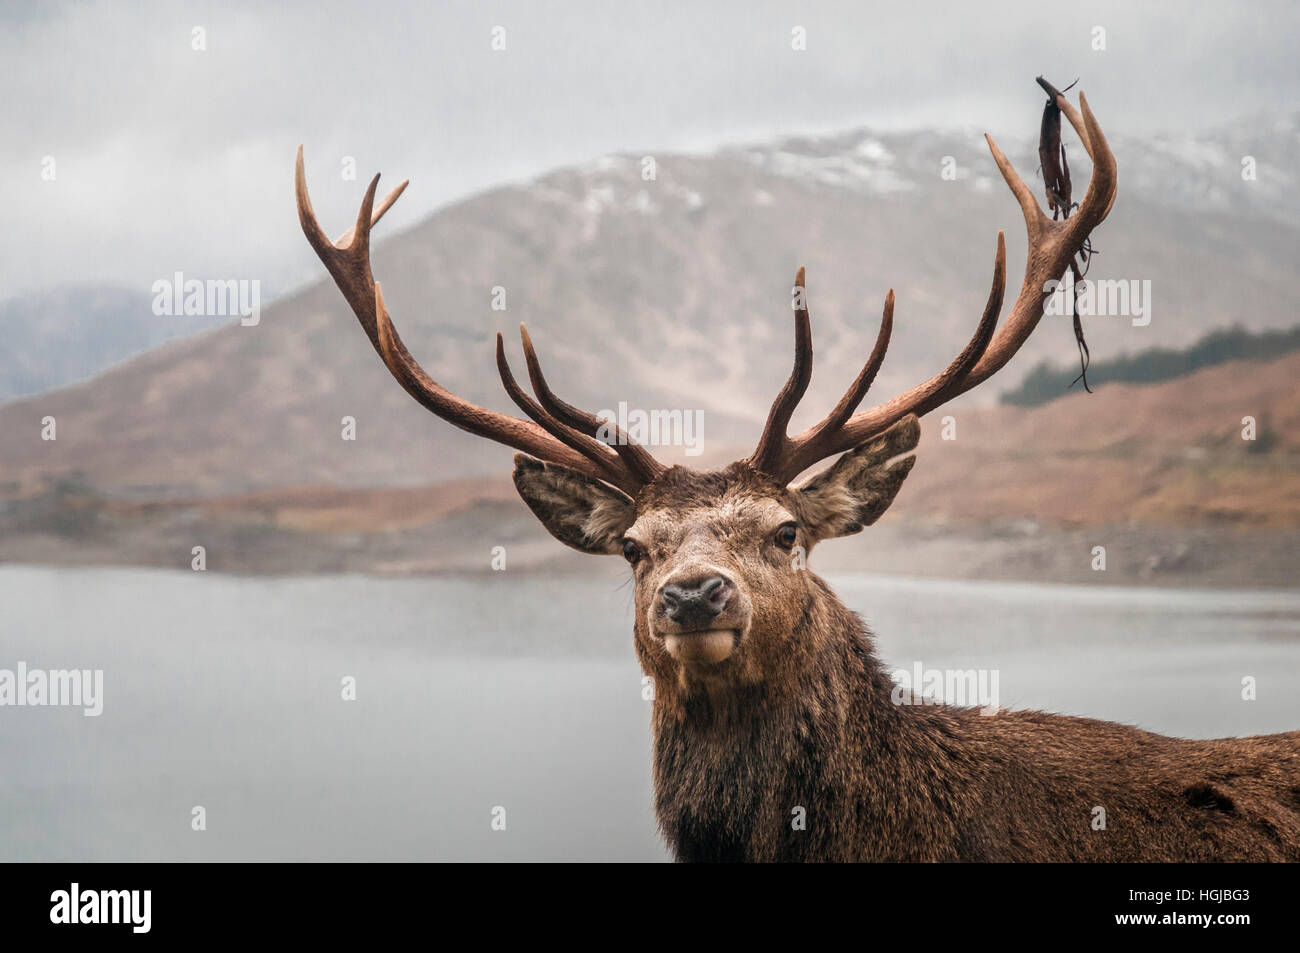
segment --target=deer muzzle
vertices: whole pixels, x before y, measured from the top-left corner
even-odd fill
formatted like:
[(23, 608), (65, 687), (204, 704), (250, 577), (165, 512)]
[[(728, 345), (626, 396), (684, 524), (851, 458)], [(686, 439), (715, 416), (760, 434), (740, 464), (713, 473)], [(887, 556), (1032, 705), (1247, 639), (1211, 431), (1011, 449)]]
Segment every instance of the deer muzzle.
[(660, 589), (657, 597), (659, 613), (663, 623), (658, 632), (669, 654), (680, 662), (698, 664), (710, 664), (722, 661), (733, 652), (739, 640), (741, 626), (737, 617), (739, 600), (734, 583), (724, 575), (715, 572), (673, 575)]

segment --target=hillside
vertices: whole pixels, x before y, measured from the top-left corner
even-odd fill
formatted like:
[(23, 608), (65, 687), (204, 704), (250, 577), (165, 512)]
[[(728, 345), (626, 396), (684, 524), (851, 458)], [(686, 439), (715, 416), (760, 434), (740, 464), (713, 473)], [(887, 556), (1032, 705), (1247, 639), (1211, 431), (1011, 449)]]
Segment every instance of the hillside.
[[(790, 364), (789, 287), (796, 265), (807, 264), (818, 367), (797, 427), (828, 408), (869, 351), (886, 289), (898, 291), (894, 342), (875, 389), (884, 395), (940, 369), (969, 335), (987, 292), (995, 231), (1007, 230), (1012, 289), (1023, 268), (1024, 239), (1018, 211), (976, 133), (858, 133), (766, 143), (699, 156), (657, 156), (657, 179), (643, 182), (639, 157), (613, 157), (486, 193), (440, 211), (407, 232), (384, 236), (374, 265), (405, 341), (438, 380), (474, 401), (509, 410), (492, 364), (492, 336), (525, 320), (565, 396), (593, 408), (631, 407), (703, 410), (710, 451), (751, 441)], [(392, 384), (336, 290), (323, 280), (265, 309), (258, 327), (229, 326), (149, 351), (82, 384), (0, 406), (0, 486), (11, 499), (46, 491), (57, 479), (75, 479), (105, 494), (137, 499), (227, 496), (294, 486), (397, 487), (499, 473), (509, 453), (439, 424)], [(1152, 281), (1154, 319), (1144, 328), (1118, 316), (1089, 320), (1088, 338), (1097, 359), (1157, 346), (1183, 347), (1215, 328), (1238, 324), (1254, 329), (1291, 326), (1296, 318), (1292, 273), (1300, 232), (1279, 209), (1295, 207), (1286, 163), (1271, 154), (1296, 138), (1291, 127), (1259, 134), (1260, 181), (1242, 183), (1229, 137), (1206, 144), (1115, 140), (1122, 189), (1113, 214), (1097, 235), (1092, 277)], [(958, 407), (988, 404), (1044, 357), (1065, 364), (1075, 352), (1068, 319), (1047, 319), (1012, 366)], [(345, 227), (361, 188), (309, 171), (318, 200), (332, 231)], [(1037, 165), (1028, 140), (999, 136), (1027, 177)], [(1174, 190), (1156, 173), (1186, 153)], [(939, 178), (940, 162), (950, 154), (958, 164), (955, 182)], [(58, 441), (40, 440), (40, 420), (57, 419)], [(339, 439), (343, 416), (357, 419), (357, 441)], [(284, 228), (297, 231), (286, 180)], [(496, 285), (508, 292), (505, 312), (490, 308)], [(419, 181), (402, 201), (419, 202)]]
[[(1145, 384), (1173, 379), (1193, 373), (1202, 368), (1237, 360), (1266, 361), (1300, 349), (1300, 325), (1287, 330), (1270, 330), (1253, 333), (1239, 327), (1213, 331), (1186, 349), (1155, 348), (1091, 363), (1086, 373), (1091, 388), (1113, 383)], [(1002, 392), (1002, 403), (1018, 406), (1034, 406), (1067, 396), (1071, 388), (1080, 385), (1078, 364), (1063, 368), (1044, 362), (1035, 366), (1016, 389)]]
[[(1027, 519), (1058, 527), (1116, 524), (1226, 526), (1255, 529), (1300, 530), (1300, 354), (1294, 352), (1271, 362), (1229, 362), (1160, 385), (1111, 385), (1090, 396), (1079, 392), (1037, 408), (998, 407), (975, 410), (957, 418), (957, 441), (937, 440), (934, 425), (925, 429), (919, 462), (899, 503), (902, 514), (936, 521), (971, 524)], [(1243, 418), (1248, 415), (1257, 420), (1257, 440), (1242, 440)]]
[[(926, 418), (917, 465), (892, 509), (881, 522), (861, 535), (825, 546), (813, 554), (814, 569), (960, 577), (1059, 580), (1085, 583), (1292, 586), (1300, 571), (1300, 392), (1300, 352), (1269, 362), (1223, 364), (1171, 382), (1141, 387), (1112, 386), (1093, 396), (1078, 394), (1032, 409), (999, 406), (956, 412), (957, 440), (944, 441), (936, 418)], [(0, 562), (101, 563), (188, 567), (192, 545), (206, 546), (209, 569), (247, 573), (368, 572), (390, 574), (488, 571), (494, 547), (505, 547), (509, 569), (605, 573), (616, 578), (622, 563), (579, 556), (551, 540), (516, 497), (504, 453), (492, 478), (405, 489), (350, 489), (309, 485), (237, 495), (141, 502), (107, 496), (71, 479), (0, 507)], [(1259, 441), (1241, 440), (1241, 418), (1249, 413), (1261, 423)], [(1108, 572), (1091, 571), (1092, 548), (1107, 547)], [(718, 449), (721, 459), (740, 456), (747, 448)]]

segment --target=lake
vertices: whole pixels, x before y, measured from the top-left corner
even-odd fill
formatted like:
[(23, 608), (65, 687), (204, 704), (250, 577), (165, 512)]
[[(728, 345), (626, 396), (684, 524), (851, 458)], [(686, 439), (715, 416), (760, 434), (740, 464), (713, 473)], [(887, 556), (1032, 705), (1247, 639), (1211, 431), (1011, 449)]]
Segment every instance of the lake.
[[(0, 566), (0, 669), (103, 669), (103, 713), (90, 718), (74, 707), (0, 707), (0, 860), (667, 860), (650, 808), (648, 708), (631, 645), (631, 588), (606, 572), (587, 578), (497, 574), (481, 578), (381, 579), (355, 576), (265, 579), (151, 570), (39, 568)], [(891, 668), (997, 669), (1001, 706), (1036, 708), (1109, 719), (1188, 738), (1256, 734), (1300, 728), (1300, 593), (1293, 591), (1207, 591), (962, 582), (831, 575), (840, 597), (867, 619)], [(1244, 677), (1256, 679), (1257, 700), (1242, 700)], [(343, 678), (355, 679), (355, 701), (342, 700)], [(206, 830), (190, 828), (195, 806), (205, 811)], [(491, 829), (496, 807), (505, 808), (505, 830)]]

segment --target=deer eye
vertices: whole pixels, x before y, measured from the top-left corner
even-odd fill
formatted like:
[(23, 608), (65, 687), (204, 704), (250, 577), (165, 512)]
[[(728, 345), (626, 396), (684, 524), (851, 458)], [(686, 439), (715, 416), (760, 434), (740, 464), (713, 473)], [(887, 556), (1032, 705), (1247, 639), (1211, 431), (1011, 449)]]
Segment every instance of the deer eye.
[(797, 541), (797, 524), (790, 523), (782, 526), (777, 530), (774, 539), (777, 546), (784, 550), (791, 550)]
[(636, 565), (644, 556), (644, 551), (637, 543), (630, 539), (625, 539), (623, 543), (623, 554), (625, 559), (632, 565)]

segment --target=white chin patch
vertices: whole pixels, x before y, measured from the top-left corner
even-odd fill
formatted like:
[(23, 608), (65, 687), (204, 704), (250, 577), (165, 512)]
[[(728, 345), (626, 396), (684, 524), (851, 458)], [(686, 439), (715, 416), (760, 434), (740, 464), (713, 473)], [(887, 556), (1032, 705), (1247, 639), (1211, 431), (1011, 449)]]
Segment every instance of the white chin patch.
[(669, 634), (664, 637), (665, 646), (672, 657), (683, 663), (694, 664), (708, 664), (720, 662), (725, 659), (733, 652), (735, 645), (735, 634), (733, 630), (711, 630), (686, 634)]

